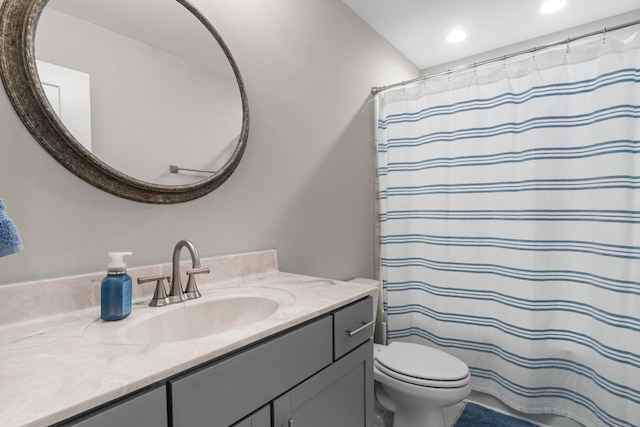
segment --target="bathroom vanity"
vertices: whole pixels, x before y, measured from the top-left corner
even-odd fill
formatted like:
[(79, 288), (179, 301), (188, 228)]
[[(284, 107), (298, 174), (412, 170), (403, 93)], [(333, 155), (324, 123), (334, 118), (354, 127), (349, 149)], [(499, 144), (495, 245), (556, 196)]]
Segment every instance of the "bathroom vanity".
[[(7, 362), (23, 372), (25, 381), (19, 385), (17, 372), (0, 389), (0, 419), (7, 420), (6, 426), (150, 426), (291, 427), (300, 426), (371, 427), (373, 412), (373, 302), (371, 296), (378, 290), (373, 287), (278, 272), (274, 250), (245, 255), (204, 259), (214, 278), (201, 280), (202, 301), (191, 301), (171, 307), (154, 308), (141, 303), (134, 305), (132, 315), (123, 321), (106, 323), (97, 320), (96, 307), (90, 307), (57, 316), (62, 320), (56, 327), (37, 331), (47, 318), (15, 323), (14, 334), (23, 333), (22, 339), (0, 334), (5, 344), (0, 354), (0, 363)], [(187, 326), (178, 316), (188, 311), (189, 304), (206, 304), (207, 312), (222, 300), (236, 304), (254, 304), (257, 299), (271, 299), (278, 307), (247, 324), (236, 323), (210, 335), (203, 330), (185, 339), (157, 335), (150, 325), (161, 324), (164, 309), (178, 328)], [(164, 271), (165, 265), (149, 267), (144, 271), (129, 270), (132, 276)], [(59, 356), (50, 360), (49, 375), (40, 359), (48, 351)], [(147, 295), (138, 295), (137, 300), (148, 301)], [(3, 378), (10, 371), (0, 367)], [(28, 372), (30, 360), (36, 372)], [(29, 323), (37, 329), (27, 333)], [(63, 361), (66, 347), (69, 360)], [(16, 364), (20, 355), (24, 363)], [(206, 319), (213, 325), (217, 319)], [(234, 309), (241, 318), (242, 310)]]
[(362, 300), (238, 351), (163, 381), (158, 384), (70, 421), (62, 422), (60, 426), (104, 427), (111, 426), (167, 426), (252, 427), (329, 425), (339, 427), (371, 426), (371, 417), (373, 413), (372, 340), (373, 326), (368, 327), (351, 336), (347, 334), (372, 321), (372, 298), (368, 297)]

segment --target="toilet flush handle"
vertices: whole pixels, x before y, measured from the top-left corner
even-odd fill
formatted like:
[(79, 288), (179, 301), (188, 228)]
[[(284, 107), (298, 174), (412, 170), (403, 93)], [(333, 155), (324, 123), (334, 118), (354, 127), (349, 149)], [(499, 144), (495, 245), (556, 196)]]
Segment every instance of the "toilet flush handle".
[(292, 418), (288, 420), (288, 427), (294, 427), (294, 419)]
[(362, 326), (352, 331), (346, 330), (347, 334), (351, 337), (364, 330), (375, 323), (375, 320), (373, 320), (367, 323), (363, 322), (362, 321)]

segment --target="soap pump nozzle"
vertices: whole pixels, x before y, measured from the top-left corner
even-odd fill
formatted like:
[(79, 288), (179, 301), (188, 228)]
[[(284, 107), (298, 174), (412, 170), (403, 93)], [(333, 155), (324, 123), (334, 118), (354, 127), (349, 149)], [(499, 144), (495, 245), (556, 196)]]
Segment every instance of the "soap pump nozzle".
[(126, 271), (126, 265), (123, 260), (123, 257), (126, 256), (132, 255), (132, 252), (109, 252), (107, 256), (111, 257), (111, 261), (108, 265), (107, 270), (110, 272), (122, 272)]

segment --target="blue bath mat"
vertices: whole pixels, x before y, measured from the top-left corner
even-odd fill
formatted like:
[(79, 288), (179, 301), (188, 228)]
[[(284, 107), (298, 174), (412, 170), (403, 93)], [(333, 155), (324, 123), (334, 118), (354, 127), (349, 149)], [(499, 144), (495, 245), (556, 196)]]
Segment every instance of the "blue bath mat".
[(453, 427), (536, 427), (536, 425), (501, 413), (473, 403), (468, 402), (465, 405), (461, 413)]

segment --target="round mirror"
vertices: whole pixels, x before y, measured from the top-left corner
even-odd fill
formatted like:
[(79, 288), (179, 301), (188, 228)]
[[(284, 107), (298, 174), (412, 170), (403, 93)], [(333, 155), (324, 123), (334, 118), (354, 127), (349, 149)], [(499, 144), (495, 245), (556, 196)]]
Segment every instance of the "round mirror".
[(185, 0), (5, 0), (0, 11), (0, 74), (14, 108), (32, 134), (49, 153), (72, 172), (99, 188), (128, 199), (152, 203), (173, 203), (187, 201), (207, 194), (227, 179), (241, 160), (248, 134), (248, 111), (246, 94), (237, 65), (223, 40), (201, 13)]

